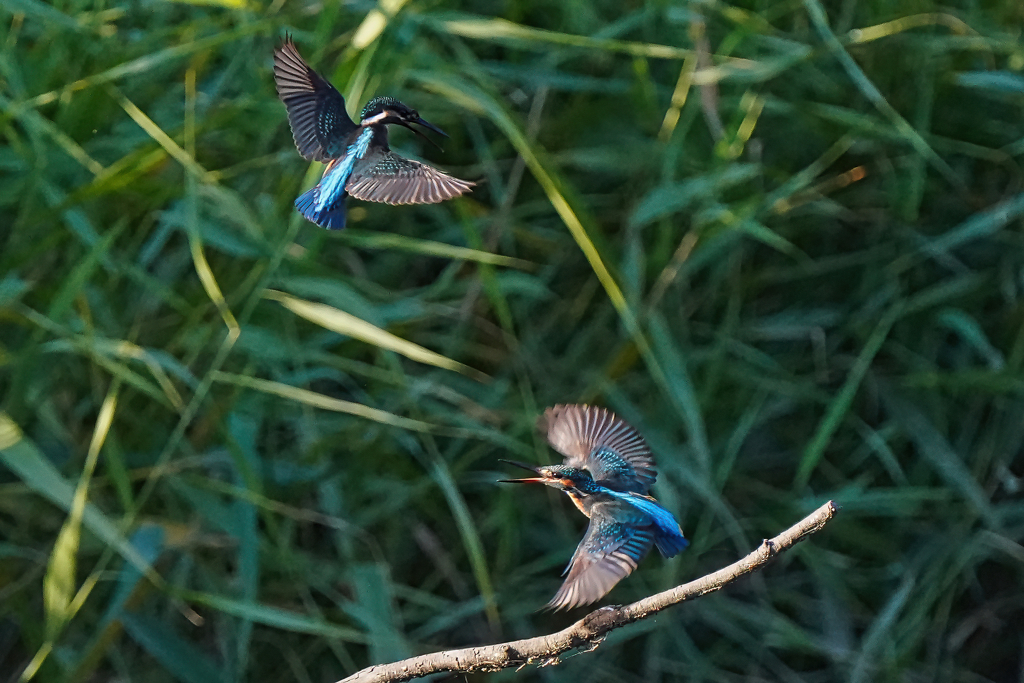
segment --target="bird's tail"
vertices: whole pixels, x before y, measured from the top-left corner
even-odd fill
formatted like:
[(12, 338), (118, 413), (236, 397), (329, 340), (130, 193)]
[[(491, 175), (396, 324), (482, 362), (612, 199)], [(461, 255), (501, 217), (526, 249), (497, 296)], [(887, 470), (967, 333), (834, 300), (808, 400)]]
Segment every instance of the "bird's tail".
[(671, 558), (689, 546), (689, 541), (685, 539), (679, 530), (677, 524), (675, 529), (668, 529), (658, 524), (655, 536), (655, 545), (664, 557)]
[(296, 199), (295, 206), (302, 215), (310, 221), (326, 229), (337, 230), (343, 229), (346, 224), (346, 194), (342, 191), (335, 200), (318, 211), (316, 205), (320, 187), (317, 185)]
[(679, 524), (673, 515), (652, 498), (631, 492), (623, 493), (610, 492), (614, 497), (627, 502), (649, 515), (652, 520), (655, 531), (655, 544), (661, 553), (667, 558), (673, 557), (687, 547), (689, 543), (683, 535)]

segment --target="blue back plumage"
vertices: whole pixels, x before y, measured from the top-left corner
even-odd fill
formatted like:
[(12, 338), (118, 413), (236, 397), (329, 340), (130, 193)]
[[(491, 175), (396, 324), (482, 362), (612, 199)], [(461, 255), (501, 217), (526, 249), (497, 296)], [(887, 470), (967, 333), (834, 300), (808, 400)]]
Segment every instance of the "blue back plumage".
[(660, 552), (667, 558), (672, 557), (686, 548), (689, 544), (688, 540), (684, 537), (677, 521), (671, 513), (656, 502), (645, 497), (630, 493), (622, 493), (606, 489), (606, 493), (630, 505), (646, 514), (653, 522), (655, 529), (654, 541)]
[(365, 156), (374, 132), (372, 128), (366, 127), (346, 151), (345, 155), (332, 167), (321, 181), (319, 194), (315, 206), (317, 211), (321, 211), (325, 207), (334, 202), (338, 197), (343, 195), (345, 186), (351, 174), (356, 162)]
[(510, 481), (542, 483), (563, 491), (590, 520), (587, 531), (569, 562), (564, 582), (547, 606), (553, 609), (567, 609), (592, 603), (604, 596), (622, 579), (632, 573), (655, 546), (665, 558), (673, 557), (689, 545), (675, 516), (647, 494), (657, 479), (657, 470), (649, 447), (636, 429), (607, 409), (577, 404), (555, 406), (546, 410), (538, 425), (551, 445), (564, 456), (564, 463), (539, 467), (512, 463), (538, 473), (538, 477)]
[(467, 192), (475, 183), (455, 178), (427, 164), (405, 158), (391, 151), (387, 141), (387, 125), (401, 125), (423, 134), (409, 124), (416, 124), (445, 136), (443, 131), (422, 119), (415, 110), (390, 97), (375, 97), (364, 107), (359, 124), (352, 121), (347, 112), (344, 98), (339, 91), (305, 62), (289, 37), (274, 52), (274, 79), (279, 98), (285, 104), (296, 147), (304, 158), (330, 164), (317, 187), (299, 197), (295, 204), (300, 213), (310, 221), (329, 229), (342, 229), (346, 222), (345, 196), (350, 195), (358, 199), (393, 204), (431, 204), (454, 198)]
[(324, 176), (319, 184), (299, 197), (295, 202), (295, 206), (304, 217), (320, 226), (330, 229), (343, 229), (346, 223), (345, 188), (356, 162), (365, 156), (373, 137), (373, 130), (366, 127), (348, 147), (344, 156), (329, 166)]

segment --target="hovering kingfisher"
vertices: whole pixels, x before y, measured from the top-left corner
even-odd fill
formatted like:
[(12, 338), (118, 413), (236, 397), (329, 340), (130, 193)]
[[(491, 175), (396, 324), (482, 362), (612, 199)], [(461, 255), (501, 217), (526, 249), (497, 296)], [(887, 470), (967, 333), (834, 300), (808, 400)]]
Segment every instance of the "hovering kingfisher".
[(428, 165), (405, 158), (391, 151), (388, 142), (387, 124), (397, 124), (406, 127), (435, 145), (434, 141), (410, 124), (417, 124), (446, 137), (442, 130), (422, 119), (416, 111), (391, 97), (377, 97), (366, 103), (357, 125), (348, 117), (343, 96), (324, 78), (316, 72), (302, 59), (290, 37), (274, 52), (274, 75), (278, 96), (286, 106), (296, 148), (305, 159), (328, 163), (320, 182), (297, 199), (295, 204), (300, 213), (310, 221), (328, 229), (344, 229), (346, 220), (345, 194), (364, 200), (396, 204), (415, 204), (436, 203), (462, 195), (476, 183), (458, 179)]
[(688, 543), (673, 515), (647, 494), (657, 475), (650, 450), (642, 436), (630, 425), (606, 409), (584, 405), (559, 405), (546, 410), (537, 427), (546, 434), (549, 444), (564, 456), (564, 464), (538, 467), (505, 460), (510, 464), (535, 472), (538, 477), (500, 481), (511, 483), (540, 483), (562, 490), (591, 521), (566, 570), (567, 579), (546, 607), (556, 610), (589, 604), (601, 598), (634, 570), (653, 545), (668, 559), (687, 547)]

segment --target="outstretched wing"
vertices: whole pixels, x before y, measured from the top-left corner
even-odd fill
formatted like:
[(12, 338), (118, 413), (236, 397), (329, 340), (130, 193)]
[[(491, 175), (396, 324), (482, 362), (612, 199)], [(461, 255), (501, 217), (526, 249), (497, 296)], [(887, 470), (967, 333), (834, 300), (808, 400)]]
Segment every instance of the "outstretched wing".
[(397, 204), (425, 204), (441, 202), (463, 194), (476, 184), (456, 178), (426, 164), (405, 158), (388, 150), (379, 154), (373, 154), (362, 163), (357, 163), (346, 187), (348, 194), (361, 200)]
[(654, 544), (654, 530), (650, 525), (638, 526), (646, 522), (644, 515), (619, 502), (601, 502), (591, 508), (590, 523), (586, 534), (576, 550), (567, 570), (567, 578), (547, 606), (552, 609), (567, 609), (592, 603), (604, 596), (623, 578), (630, 574)]
[(324, 161), (341, 156), (344, 151), (344, 140), (356, 127), (347, 114), (343, 96), (325, 79), (318, 74), (303, 60), (289, 36), (274, 54), (274, 78), (279, 97), (286, 106), (295, 144), (302, 156), (309, 160)]
[(587, 469), (597, 483), (618, 491), (632, 491), (646, 495), (656, 479), (657, 473), (649, 447), (636, 429), (606, 409), (587, 405), (558, 405), (546, 410), (538, 422), (538, 428), (546, 434), (548, 443), (565, 457), (565, 465)]

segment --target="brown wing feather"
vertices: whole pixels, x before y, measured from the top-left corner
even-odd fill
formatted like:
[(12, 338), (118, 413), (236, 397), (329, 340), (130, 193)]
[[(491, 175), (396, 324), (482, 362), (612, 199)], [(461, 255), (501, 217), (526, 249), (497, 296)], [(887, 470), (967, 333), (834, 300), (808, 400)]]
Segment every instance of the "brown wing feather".
[(654, 530), (649, 527), (637, 527), (630, 523), (617, 523), (611, 517), (617, 513), (625, 512), (628, 517), (630, 511), (614, 510), (616, 504), (602, 504), (595, 505), (588, 530), (573, 556), (564, 582), (547, 606), (553, 610), (568, 609), (594, 602), (604, 596), (622, 579), (629, 575), (637, 566), (640, 560), (647, 555), (654, 543)]
[(566, 465), (587, 469), (595, 480), (618, 490), (628, 490), (646, 494), (656, 479), (657, 473), (650, 449), (638, 431), (613, 413), (600, 407), (575, 404), (555, 406), (546, 410), (538, 422), (538, 428), (545, 433), (551, 446), (564, 455)]
[(340, 142), (356, 127), (347, 114), (343, 97), (332, 85), (309, 66), (302, 58), (290, 37), (274, 51), (274, 71), (275, 83), (279, 97), (286, 106), (295, 144), (302, 156), (310, 160), (323, 161), (339, 156), (343, 148)]
[(346, 186), (347, 193), (361, 200), (397, 204), (425, 204), (441, 202), (462, 195), (476, 184), (456, 178), (428, 165), (402, 157), (390, 151), (386, 151), (366, 165), (357, 164)]

